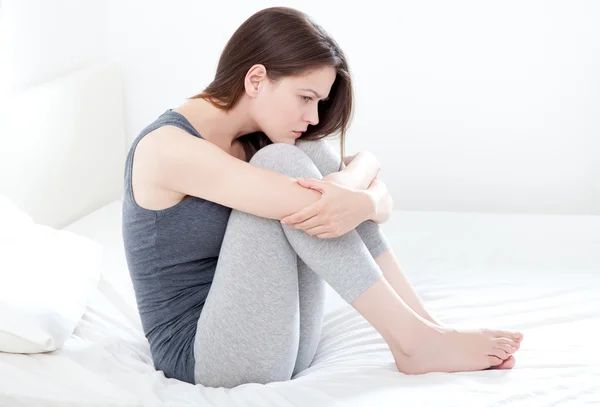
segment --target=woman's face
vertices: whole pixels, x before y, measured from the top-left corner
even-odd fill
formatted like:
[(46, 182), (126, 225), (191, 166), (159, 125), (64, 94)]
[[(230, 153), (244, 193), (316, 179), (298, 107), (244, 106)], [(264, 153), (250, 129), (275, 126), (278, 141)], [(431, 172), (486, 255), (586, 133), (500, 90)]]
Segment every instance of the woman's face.
[[(301, 76), (288, 76), (275, 83), (270, 81), (265, 75), (253, 82), (259, 88), (255, 95), (251, 108), (254, 119), (261, 129), (273, 143), (280, 143), (293, 144), (302, 135), (293, 131), (305, 132), (309, 125), (317, 125), (319, 121), (318, 112), (318, 104), (329, 97), (330, 90), (336, 78), (336, 69), (328, 66), (308, 72)], [(265, 70), (263, 65), (254, 65), (263, 69), (257, 69), (257, 74)], [(251, 76), (252, 68), (247, 77), (247, 82)]]

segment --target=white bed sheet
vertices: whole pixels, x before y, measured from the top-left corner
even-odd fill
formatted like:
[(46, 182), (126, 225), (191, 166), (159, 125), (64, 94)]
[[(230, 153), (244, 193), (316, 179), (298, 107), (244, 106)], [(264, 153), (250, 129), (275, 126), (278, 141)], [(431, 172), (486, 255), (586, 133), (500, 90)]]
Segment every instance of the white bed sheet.
[(399, 211), (383, 226), (397, 256), (430, 310), (444, 322), (461, 327), (512, 328), (522, 330), (525, 335), (514, 370), (407, 376), (397, 372), (391, 354), (382, 338), (357, 312), (330, 289), (321, 341), (313, 365), (292, 380), (264, 385), (250, 384), (231, 389), (207, 388), (166, 378), (152, 367), (148, 345), (143, 335), (125, 262), (121, 239), (121, 201), (116, 201), (65, 228), (100, 242), (105, 247), (104, 270), (98, 289), (76, 331), (62, 349), (51, 354), (31, 355), (0, 354), (0, 406), (242, 406), (467, 406), (501, 406), (600, 405), (600, 356), (597, 333), (600, 323), (600, 216), (517, 215)]

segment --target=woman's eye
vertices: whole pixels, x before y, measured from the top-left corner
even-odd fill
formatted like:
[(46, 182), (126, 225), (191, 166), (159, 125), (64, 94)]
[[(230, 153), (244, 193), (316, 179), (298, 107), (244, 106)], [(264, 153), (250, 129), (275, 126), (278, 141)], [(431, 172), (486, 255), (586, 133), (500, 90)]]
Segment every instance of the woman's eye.
[(310, 97), (305, 96), (301, 96), (302, 99), (306, 102), (310, 101), (311, 100), (313, 99)]

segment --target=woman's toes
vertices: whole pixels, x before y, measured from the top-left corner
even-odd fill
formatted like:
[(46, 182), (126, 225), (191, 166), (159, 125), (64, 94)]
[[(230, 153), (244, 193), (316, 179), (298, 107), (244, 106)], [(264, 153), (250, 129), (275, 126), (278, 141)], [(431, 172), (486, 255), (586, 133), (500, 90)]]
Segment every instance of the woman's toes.
[(512, 354), (516, 352), (516, 349), (513, 347), (507, 344), (499, 343), (495, 343), (493, 348), (497, 348), (502, 350), (508, 354), (508, 355)]
[(514, 347), (518, 346), (518, 342), (510, 338), (503, 337), (499, 337), (497, 338), (493, 338), (492, 340), (497, 343), (500, 343), (507, 344)]
[(489, 336), (496, 338), (511, 338), (512, 340), (513, 335), (511, 332), (499, 330), (486, 330)]
[(496, 356), (490, 355), (489, 355), (487, 360), (490, 367), (498, 366), (499, 365), (503, 363), (503, 359), (500, 358)]
[(513, 368), (516, 362), (516, 361), (515, 357), (511, 355), (505, 360), (499, 364), (494, 366), (490, 367), (490, 369), (509, 369)]
[(490, 355), (495, 356), (503, 360), (507, 359), (510, 355), (510, 353), (505, 351), (506, 350), (502, 349), (495, 347), (497, 348), (492, 348), (489, 353)]
[(506, 338), (493, 338), (494, 346), (504, 350), (509, 353), (513, 353), (517, 351), (519, 347), (518, 343), (510, 339)]
[(494, 337), (499, 338), (503, 337), (511, 339), (515, 341), (515, 342), (519, 342), (522, 340), (523, 336), (520, 332), (507, 331), (499, 330), (492, 330), (488, 332)]

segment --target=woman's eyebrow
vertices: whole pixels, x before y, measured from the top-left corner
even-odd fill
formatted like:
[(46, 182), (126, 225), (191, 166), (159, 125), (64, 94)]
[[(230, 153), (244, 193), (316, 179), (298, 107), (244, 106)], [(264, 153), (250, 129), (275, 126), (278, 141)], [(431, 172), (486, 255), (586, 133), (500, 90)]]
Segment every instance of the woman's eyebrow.
[[(308, 88), (301, 88), (303, 89), (298, 89), (300, 90), (312, 92), (316, 97), (321, 98), (322, 98), (322, 96), (318, 94), (315, 90)], [(324, 99), (322, 100), (327, 100), (328, 98), (328, 97)]]

